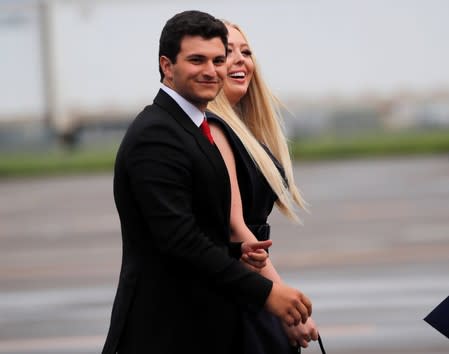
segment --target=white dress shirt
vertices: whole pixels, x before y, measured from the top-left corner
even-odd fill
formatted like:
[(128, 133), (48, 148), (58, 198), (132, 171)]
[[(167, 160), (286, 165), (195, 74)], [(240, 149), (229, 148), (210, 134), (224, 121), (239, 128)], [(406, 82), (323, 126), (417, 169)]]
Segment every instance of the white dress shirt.
[(178, 103), (178, 104), (182, 109), (191, 119), (198, 128), (202, 123), (205, 117), (204, 112), (201, 111), (195, 106), (175, 91), (167, 86), (161, 83), (161, 89), (165, 92)]

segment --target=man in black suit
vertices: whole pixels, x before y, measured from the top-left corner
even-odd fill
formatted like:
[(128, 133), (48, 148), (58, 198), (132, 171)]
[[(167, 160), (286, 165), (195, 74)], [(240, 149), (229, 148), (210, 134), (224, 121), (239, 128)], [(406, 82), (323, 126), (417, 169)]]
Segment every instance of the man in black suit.
[(122, 353), (129, 354), (177, 354), (182, 352), (238, 354), (241, 342), (240, 319), (240, 307), (249, 304), (266, 308), (290, 324), (306, 320), (311, 311), (310, 301), (301, 292), (279, 284), (275, 285), (269, 280), (243, 266), (239, 259), (242, 252), (268, 247), (270, 243), (231, 244), (229, 240), (230, 188), (226, 167), (218, 150), (200, 130), (207, 104), (221, 89), (226, 72), (227, 31), (222, 22), (207, 14), (196, 11), (188, 11), (176, 15), (166, 23), (160, 38), (159, 59), (162, 86), (152, 105), (145, 107), (129, 127), (117, 154), (114, 178), (114, 196), (121, 223), (123, 247), (122, 264), (117, 292), (113, 307), (110, 328), (102, 354)]

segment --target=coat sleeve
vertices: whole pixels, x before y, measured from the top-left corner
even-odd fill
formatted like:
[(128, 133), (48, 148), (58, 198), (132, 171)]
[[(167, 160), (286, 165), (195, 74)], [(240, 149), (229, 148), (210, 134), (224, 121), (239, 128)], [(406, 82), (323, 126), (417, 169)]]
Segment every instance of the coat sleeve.
[(165, 258), (181, 263), (203, 278), (212, 286), (227, 294), (239, 303), (245, 304), (249, 303), (259, 306), (263, 306), (272, 288), (272, 282), (258, 274), (247, 269), (239, 262), (230, 256), (228, 250), (219, 247), (207, 238), (198, 226), (192, 206), (193, 180), (192, 162), (181, 139), (173, 138), (162, 128), (153, 127), (143, 132), (139, 140), (126, 154), (127, 170), (131, 182), (133, 193), (145, 218), (151, 239), (146, 241), (152, 243)]

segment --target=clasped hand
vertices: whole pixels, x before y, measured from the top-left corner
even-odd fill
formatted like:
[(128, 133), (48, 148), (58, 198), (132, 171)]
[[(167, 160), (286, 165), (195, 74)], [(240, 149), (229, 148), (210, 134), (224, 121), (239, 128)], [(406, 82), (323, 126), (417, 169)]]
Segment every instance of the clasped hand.
[(316, 325), (312, 317), (308, 317), (307, 321), (303, 324), (302, 322), (295, 326), (289, 326), (283, 323), (284, 330), (288, 338), (290, 343), (294, 348), (299, 346), (303, 348), (307, 348), (311, 340), (314, 341), (318, 340), (318, 330)]
[[(279, 317), (283, 323), (284, 329), (291, 345), (307, 348), (309, 340), (318, 340), (318, 330), (313, 320), (310, 316), (312, 311), (312, 304), (308, 297), (298, 290), (294, 289), (282, 284), (273, 284), (272, 290), (266, 303), (267, 310)], [(266, 241), (252, 242), (244, 242), (241, 247), (242, 255), (240, 259), (246, 267), (258, 273), (267, 265), (268, 255), (267, 249), (273, 244), (271, 240)]]
[(265, 240), (267, 241), (247, 242), (243, 242), (241, 246), (242, 255), (240, 259), (244, 264), (249, 269), (256, 272), (260, 272), (267, 264), (268, 254), (267, 250), (272, 244), (272, 240)]

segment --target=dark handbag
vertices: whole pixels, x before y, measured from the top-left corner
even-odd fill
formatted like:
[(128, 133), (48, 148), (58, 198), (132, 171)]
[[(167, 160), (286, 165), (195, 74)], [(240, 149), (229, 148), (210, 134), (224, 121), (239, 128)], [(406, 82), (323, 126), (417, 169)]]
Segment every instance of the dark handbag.
[(251, 307), (242, 313), (243, 325), (242, 331), (244, 335), (243, 346), (243, 354), (291, 354), (291, 347), (287, 337), (282, 327), (280, 320), (272, 314), (265, 310), (258, 310)]
[[(318, 336), (318, 341), (321, 351), (322, 354), (326, 354), (326, 352), (323, 345), (322, 340), (319, 334)], [(293, 353), (291, 354), (296, 353), (294, 354), (301, 353), (301, 347), (293, 347), (292, 352)]]
[[(292, 354), (301, 353), (301, 347), (293, 347), (288, 344), (288, 340), (282, 328), (278, 319), (264, 310), (259, 312), (257, 310), (249, 311), (243, 313), (243, 331), (247, 339), (244, 341), (243, 350), (244, 354), (263, 353), (286, 353), (290, 351)], [(259, 224), (257, 225), (247, 225), (250, 230), (256, 237), (259, 241), (268, 240), (270, 237), (270, 224)], [(320, 335), (318, 335), (318, 341), (322, 354), (326, 354)]]

